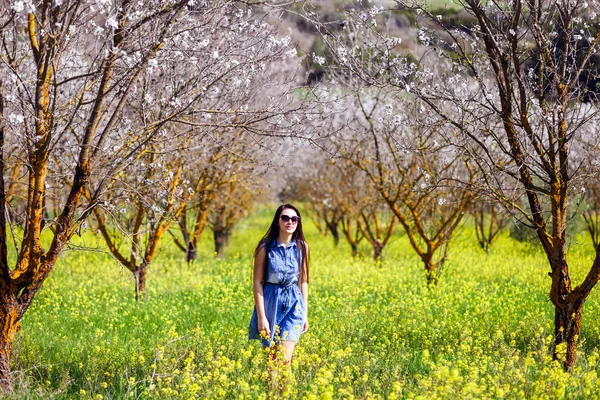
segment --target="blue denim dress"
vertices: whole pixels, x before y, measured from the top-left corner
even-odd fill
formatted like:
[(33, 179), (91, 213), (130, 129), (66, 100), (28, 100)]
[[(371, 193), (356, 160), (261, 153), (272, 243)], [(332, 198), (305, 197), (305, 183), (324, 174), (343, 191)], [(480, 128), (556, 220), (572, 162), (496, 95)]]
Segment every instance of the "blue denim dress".
[[(277, 242), (265, 245), (265, 250), (268, 258), (266, 275), (263, 285), (264, 302), (265, 312), (271, 332), (270, 340), (262, 340), (264, 346), (269, 346), (273, 343), (279, 343), (283, 341), (291, 341), (295, 342), (299, 340), (305, 319), (305, 310), (304, 301), (298, 283), (301, 261), (301, 254), (295, 240), (285, 246)], [(258, 321), (257, 312), (255, 306), (249, 326), (249, 339), (260, 339), (260, 334), (258, 330)]]

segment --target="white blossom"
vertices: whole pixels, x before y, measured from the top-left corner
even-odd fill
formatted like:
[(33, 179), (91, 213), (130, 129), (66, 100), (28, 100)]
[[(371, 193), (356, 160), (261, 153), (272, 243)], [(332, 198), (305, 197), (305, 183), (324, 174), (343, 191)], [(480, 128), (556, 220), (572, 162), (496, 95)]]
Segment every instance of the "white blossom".
[(424, 46), (428, 47), (431, 43), (431, 38), (426, 34), (426, 30), (422, 28), (422, 29), (419, 30), (418, 35), (418, 40), (422, 42)]
[(317, 56), (314, 52), (313, 54), (313, 59), (316, 64), (324, 66), (326, 61), (325, 58), (321, 56)]
[(10, 115), (9, 113), (8, 119), (11, 124), (22, 124), (24, 121), (24, 116), (20, 114), (16, 114), (12, 113)]
[(17, 1), (12, 4), (11, 7), (15, 12), (19, 13), (23, 11), (25, 6), (23, 1)]
[(120, 26), (118, 26), (118, 22), (115, 16), (114, 15), (110, 15), (106, 20), (106, 26), (115, 29), (116, 29)]

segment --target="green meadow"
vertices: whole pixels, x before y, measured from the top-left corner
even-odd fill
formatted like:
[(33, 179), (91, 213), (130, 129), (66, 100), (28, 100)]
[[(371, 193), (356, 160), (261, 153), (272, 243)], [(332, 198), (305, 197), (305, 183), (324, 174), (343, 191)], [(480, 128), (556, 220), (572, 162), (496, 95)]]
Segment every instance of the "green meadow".
[[(453, 242), (439, 286), (431, 289), (426, 286), (424, 270), (405, 236), (400, 235), (386, 248), (382, 265), (375, 265), (365, 244), (358, 259), (350, 258), (350, 248), (342, 241), (336, 249), (331, 237), (321, 237), (307, 218), (304, 227), (312, 251), (309, 305), (309, 329), (298, 344), (293, 362), (292, 399), (469, 399), (547, 399), (600, 398), (600, 350), (599, 288), (594, 291), (585, 305), (579, 358), (575, 370), (567, 374), (551, 358), (553, 309), (547, 295), (550, 284), (545, 257), (534, 244), (520, 243), (503, 234), (487, 256), (479, 247), (467, 222)], [(67, 251), (41, 289), (24, 318), (15, 342), (13, 364), (16, 380), (14, 399), (238, 399), (265, 399), (265, 356), (259, 343), (247, 341), (247, 327), (253, 306), (251, 283), (253, 248), (269, 225), (272, 209), (261, 211), (243, 220), (234, 232), (224, 260), (214, 259), (210, 232), (205, 233), (198, 261), (187, 266), (182, 253), (165, 237), (159, 257), (150, 269), (145, 300), (135, 303), (133, 277), (104, 252), (100, 241), (89, 232), (74, 243), (90, 249)], [(576, 284), (592, 263), (593, 249), (585, 235), (571, 240), (570, 259)]]

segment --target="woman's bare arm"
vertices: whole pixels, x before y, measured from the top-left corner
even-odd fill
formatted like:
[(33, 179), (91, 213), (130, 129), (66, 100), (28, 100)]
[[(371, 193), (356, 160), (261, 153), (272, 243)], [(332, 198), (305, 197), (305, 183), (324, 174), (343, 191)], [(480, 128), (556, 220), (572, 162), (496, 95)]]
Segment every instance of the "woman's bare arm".
[(270, 328), (269, 323), (266, 317), (264, 302), (263, 283), (265, 279), (265, 261), (266, 253), (264, 248), (262, 245), (254, 259), (253, 288), (254, 297), (258, 320), (258, 328), (259, 332), (265, 331), (267, 335), (270, 335)]
[(304, 303), (305, 310), (304, 323), (302, 331), (304, 333), (308, 328), (308, 266), (307, 262), (309, 253), (308, 243), (305, 243), (305, 252), (306, 256), (302, 264), (303, 271), (301, 275), (302, 280), (300, 284), (300, 288)]

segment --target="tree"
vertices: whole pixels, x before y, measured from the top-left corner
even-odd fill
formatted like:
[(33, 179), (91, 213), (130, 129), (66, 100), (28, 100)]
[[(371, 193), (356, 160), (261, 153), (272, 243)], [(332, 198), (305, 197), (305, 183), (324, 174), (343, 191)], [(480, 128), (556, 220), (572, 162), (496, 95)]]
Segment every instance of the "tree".
[[(218, 85), (207, 85), (214, 81), (236, 84), (241, 93), (260, 68), (267, 69), (264, 49), (268, 49), (284, 58), (290, 42), (273, 37), (270, 29), (261, 28), (259, 20), (248, 25), (246, 4), (238, 8), (231, 0), (197, 4), (191, 10), (189, 1), (157, 1), (135, 2), (128, 0), (105, 2), (75, 0), (55, 1), (46, 0), (37, 2), (3, 2), (0, 11), (0, 75), (2, 79), (0, 89), (0, 290), (0, 387), (12, 389), (10, 366), (13, 339), (22, 318), (40, 287), (52, 270), (62, 250), (101, 200), (111, 181), (131, 163), (135, 162), (147, 145), (167, 140), (170, 124), (192, 127), (214, 125), (233, 120), (235, 113), (231, 110), (241, 110), (250, 119), (269, 126), (274, 135), (293, 135), (293, 121), (283, 112), (263, 113), (271, 105), (279, 107), (292, 103), (285, 93), (282, 99), (271, 96), (251, 110), (247, 104), (235, 103), (223, 108), (214, 100)], [(200, 71), (193, 60), (218, 60), (221, 56), (218, 46), (237, 42), (242, 26), (250, 36), (265, 37), (253, 47), (244, 44), (245, 54), (252, 62), (240, 63), (228, 57), (229, 64), (209, 63)], [(15, 165), (27, 174), (22, 186), (5, 186), (5, 176), (8, 172), (13, 178)], [(218, 41), (194, 40), (206, 36), (211, 23), (222, 27)], [(175, 67), (189, 73), (167, 83), (160, 80), (170, 78), (164, 72)], [(9, 265), (8, 242), (11, 238), (16, 250), (15, 261)], [(52, 206), (56, 214), (47, 212), (48, 188), (54, 188)], [(151, 98), (145, 88), (155, 89), (160, 82), (161, 97)], [(246, 121), (237, 126), (253, 134), (252, 124)], [(23, 214), (7, 221), (7, 208)], [(42, 242), (43, 229), (51, 229), (49, 243)], [(200, 100), (216, 107), (206, 110), (196, 107)], [(6, 202), (21, 199), (22, 207), (14, 208)], [(15, 233), (15, 221), (23, 224), (23, 230)], [(207, 123), (208, 115), (219, 116)], [(87, 202), (83, 194), (86, 190), (90, 193)], [(274, 76), (273, 85), (282, 81)], [(202, 80), (211, 75), (213, 80)]]
[(142, 297), (145, 289), (148, 269), (157, 254), (159, 242), (182, 211), (189, 198), (203, 183), (201, 179), (197, 179), (193, 182), (183, 182), (182, 172), (184, 165), (183, 158), (189, 155), (185, 153), (170, 157), (173, 153), (165, 150), (159, 150), (154, 146), (150, 146), (139, 159), (140, 162), (133, 164), (123, 172), (121, 181), (113, 180), (113, 184), (104, 196), (106, 206), (94, 207), (95, 224), (96, 230), (100, 232), (107, 245), (109, 251), (118, 262), (132, 273), (135, 281), (135, 295), (137, 301)]
[(339, 124), (344, 127), (343, 134), (330, 138), (340, 155), (346, 158), (367, 176), (383, 200), (389, 207), (405, 230), (412, 246), (423, 262), (428, 284), (436, 285), (446, 259), (448, 244), (472, 200), (473, 195), (465, 185), (475, 180), (474, 171), (462, 154), (445, 145), (437, 127), (427, 125), (426, 116), (421, 116), (416, 105), (395, 96), (393, 91), (376, 88), (361, 88), (357, 81), (349, 79), (345, 82), (352, 91), (340, 97), (340, 110), (346, 118), (334, 118), (332, 131), (341, 131)]
[(344, 194), (340, 190), (340, 183), (343, 178), (340, 171), (332, 160), (325, 158), (317, 151), (311, 149), (308, 153), (306, 161), (300, 169), (296, 164), (288, 168), (286, 179), (288, 184), (278, 196), (283, 199), (290, 199), (307, 203), (311, 211), (309, 215), (320, 233), (324, 235), (331, 233), (336, 247), (339, 243), (340, 237), (339, 227), (345, 215)]
[(497, 203), (483, 200), (472, 202), (471, 209), (471, 213), (473, 217), (475, 226), (477, 240), (480, 247), (488, 254), (491, 246), (499, 233), (501, 232), (505, 225), (505, 220), (502, 215), (502, 211)]
[[(340, 236), (339, 227), (345, 213), (342, 195), (337, 189), (341, 178), (339, 171), (330, 161), (320, 159), (315, 161), (312, 166), (316, 175), (308, 178), (309, 187), (308, 190), (309, 195), (308, 200), (312, 209), (312, 215), (316, 220), (316, 225), (323, 234), (330, 232), (333, 238), (335, 246), (339, 245)], [(322, 223), (324, 228), (320, 229)]]
[(380, 199), (378, 193), (373, 197), (373, 191), (356, 190), (355, 188), (370, 184), (364, 178), (361, 171), (345, 160), (333, 158), (321, 150), (311, 146), (295, 152), (294, 159), (298, 165), (294, 163), (287, 165), (286, 178), (287, 185), (279, 194), (281, 201), (298, 201), (307, 203), (311, 211), (310, 216), (320, 233), (324, 235), (331, 232), (334, 238), (334, 243), (337, 247), (341, 234), (345, 237), (350, 245), (353, 258), (358, 254), (358, 245), (364, 238), (358, 224), (361, 208)]
[(351, 247), (352, 257), (356, 257), (358, 254), (358, 247), (360, 243), (365, 237), (362, 231), (361, 231), (358, 218), (355, 217), (356, 214), (348, 214), (343, 217), (341, 221), (342, 231), (348, 242)]
[[(142, 10), (135, 10), (136, 5), (126, 1), (118, 7), (102, 3), (94, 7), (84, 2), (61, 2), (41, 1), (35, 5), (18, 2), (2, 8), (0, 19), (2, 30), (2, 85), (1, 90), (2, 114), (0, 175), (2, 179), (0, 186), (0, 295), (2, 299), (0, 310), (0, 387), (12, 389), (10, 366), (13, 339), (23, 316), (41, 285), (51, 271), (63, 248), (97, 202), (103, 181), (99, 179), (90, 204), (80, 208), (84, 188), (96, 178), (95, 173), (112, 174), (123, 161), (135, 155), (140, 144), (148, 140), (148, 131), (127, 131), (116, 128), (123, 108), (142, 72), (159, 51), (179, 14), (185, 9), (186, 1), (165, 5), (156, 3)], [(16, 154), (6, 149), (22, 148), (28, 179), (24, 189), (26, 202), (22, 240), (14, 240), (17, 253), (15, 265), (9, 267), (7, 255), (6, 196), (4, 175)], [(58, 214), (47, 220), (44, 210), (47, 187), (57, 184), (63, 187)], [(41, 232), (49, 224), (52, 228), (52, 238), (49, 244), (42, 243)], [(54, 166), (63, 163), (65, 176), (53, 176)], [(86, 53), (96, 41), (92, 54)]]
[(225, 249), (227, 245), (235, 224), (243, 217), (247, 215), (254, 205), (264, 192), (264, 182), (261, 178), (261, 174), (253, 165), (244, 165), (244, 163), (236, 163), (228, 172), (229, 178), (217, 188), (217, 192), (212, 207), (208, 214), (208, 222), (213, 232), (215, 248), (215, 253), (218, 258), (223, 258)]
[[(379, 195), (372, 185), (360, 170), (347, 160), (335, 160), (335, 167), (339, 171), (340, 177), (337, 182), (345, 210), (341, 223), (342, 231), (347, 241), (351, 247), (352, 257), (358, 256), (358, 244), (365, 238), (364, 231), (367, 231), (361, 223), (361, 212), (367, 207), (372, 204), (380, 201)], [(388, 226), (390, 237), (394, 229), (393, 224), (396, 219), (391, 219)], [(378, 259), (377, 253), (381, 254), (382, 247), (378, 252), (374, 247), (374, 259)], [(384, 209), (383, 214), (390, 210)], [(363, 188), (366, 190), (357, 190), (357, 188)], [(371, 244), (373, 239), (369, 238)], [(373, 236), (377, 237), (377, 233)], [(383, 236), (379, 233), (379, 237)]]
[[(134, 274), (137, 300), (145, 290), (147, 271), (157, 252), (159, 243), (174, 221), (180, 221), (186, 242), (185, 247), (188, 260), (195, 256), (196, 246), (204, 228), (206, 215), (217, 186), (229, 183), (227, 172), (218, 171), (232, 168), (226, 163), (251, 153), (255, 140), (243, 135), (248, 132), (261, 135), (270, 118), (282, 118), (286, 113), (287, 102), (276, 104), (273, 97), (265, 101), (260, 99), (264, 94), (264, 87), (269, 85), (285, 93), (291, 76), (281, 73), (275, 77), (259, 70), (269, 71), (273, 64), (280, 65), (287, 49), (287, 41), (274, 45), (272, 28), (256, 30), (257, 19), (240, 8), (225, 6), (208, 12), (196, 6), (192, 10), (193, 18), (185, 24), (180, 21), (182, 35), (177, 41), (167, 42), (185, 54), (190, 54), (193, 68), (183, 68), (179, 65), (183, 60), (179, 57), (165, 59), (149, 68), (141, 81), (139, 99), (129, 101), (125, 111), (132, 124), (150, 127), (173, 109), (181, 109), (168, 125), (159, 124), (158, 136), (162, 135), (164, 140), (148, 149), (146, 162), (131, 164), (118, 178), (119, 183), (104, 194), (111, 206), (125, 210), (108, 221), (99, 207), (95, 209), (96, 220), (110, 251), (121, 264)], [(196, 198), (200, 203), (197, 222), (191, 237), (181, 219), (188, 216), (188, 204)], [(181, 103), (189, 96), (195, 99), (194, 104), (183, 108)], [(134, 204), (118, 205), (118, 199), (135, 199)], [(126, 250), (115, 245), (118, 240), (129, 243)], [(198, 59), (194, 54), (204, 54), (209, 55)], [(115, 226), (113, 230), (108, 229), (107, 222)], [(199, 35), (203, 37), (202, 41), (196, 40)], [(227, 157), (232, 152), (236, 157)]]
[(373, 250), (373, 258), (377, 263), (381, 262), (384, 248), (391, 240), (398, 221), (396, 217), (379, 194), (373, 183), (363, 172), (348, 160), (342, 159), (334, 159), (330, 161), (331, 167), (337, 171), (338, 179), (333, 188), (337, 194), (340, 203), (343, 208), (343, 216), (341, 222), (342, 231), (351, 247), (353, 258), (357, 255), (358, 245), (362, 239), (367, 239)]
[(189, 264), (197, 258), (197, 246), (207, 224), (207, 219), (208, 213), (217, 193), (217, 188), (227, 180), (222, 171), (220, 164), (227, 161), (228, 152), (221, 146), (214, 146), (209, 158), (199, 163), (197, 158), (193, 164), (195, 167), (184, 171), (185, 175), (189, 176), (188, 180), (197, 179), (200, 183), (190, 200), (184, 205), (181, 213), (177, 221), (182, 236), (181, 240), (170, 231), (178, 248), (182, 250), (186, 255), (186, 260)]
[[(464, 2), (465, 9), (477, 19), (480, 28), (467, 32), (449, 31), (451, 49), (457, 60), (457, 73), (451, 73), (454, 87), (440, 86), (440, 96), (418, 90), (417, 94), (450, 126), (461, 131), (461, 146), (466, 147), (482, 173), (489, 194), (523, 216), (531, 228), (535, 230), (549, 261), (551, 282), (550, 297), (555, 310), (554, 357), (563, 361), (564, 369), (574, 367), (584, 302), (600, 277), (600, 253), (596, 252), (596, 258), (587, 276), (579, 286), (572, 286), (567, 259), (567, 230), (569, 197), (584, 172), (573, 156), (578, 153), (585, 159), (593, 154), (595, 146), (585, 147), (581, 139), (590, 139), (589, 133), (599, 114), (594, 104), (582, 102), (586, 98), (596, 98), (580, 78), (587, 76), (589, 80), (595, 75), (590, 60), (596, 48), (600, 32), (588, 22), (587, 3), (559, 1), (553, 3), (512, 1), (495, 5), (487, 10), (479, 3), (469, 0)], [(515, 194), (517, 188), (527, 199), (527, 208), (518, 207)], [(439, 107), (443, 103), (454, 112), (446, 113)], [(428, 79), (420, 79), (419, 86), (432, 84)]]
[(359, 212), (357, 220), (358, 227), (363, 236), (369, 241), (373, 249), (373, 258), (377, 263), (381, 262), (383, 249), (389, 242), (392, 237), (397, 221), (396, 217), (389, 209), (386, 203), (380, 199), (375, 203), (364, 206)]
[[(367, 36), (368, 53), (357, 51), (362, 63), (357, 63), (354, 56), (340, 61), (346, 68), (372, 84), (410, 94), (424, 106), (447, 143), (463, 152), (478, 171), (480, 178), (471, 186), (502, 203), (508, 211), (525, 221), (536, 233), (548, 260), (551, 281), (549, 297), (554, 307), (554, 359), (561, 360), (565, 370), (574, 367), (584, 303), (600, 278), (600, 250), (596, 250), (596, 256), (586, 276), (577, 287), (572, 285), (567, 256), (568, 205), (573, 191), (585, 185), (583, 179), (597, 176), (597, 166), (586, 170), (584, 160), (597, 160), (598, 150), (596, 92), (589, 85), (597, 75), (592, 60), (597, 49), (600, 31), (595, 20), (598, 11), (596, 3), (564, 1), (540, 2), (519, 0), (486, 4), (473, 0), (459, 2), (477, 23), (472, 29), (446, 25), (442, 19), (417, 3), (403, 4), (419, 11), (424, 20), (418, 36), (423, 48), (419, 64), (404, 61), (395, 55), (397, 40), (375, 30), (373, 16), (382, 10), (371, 10), (372, 14), (357, 15), (353, 20)], [(520, 204), (520, 198), (526, 198), (526, 207)]]

